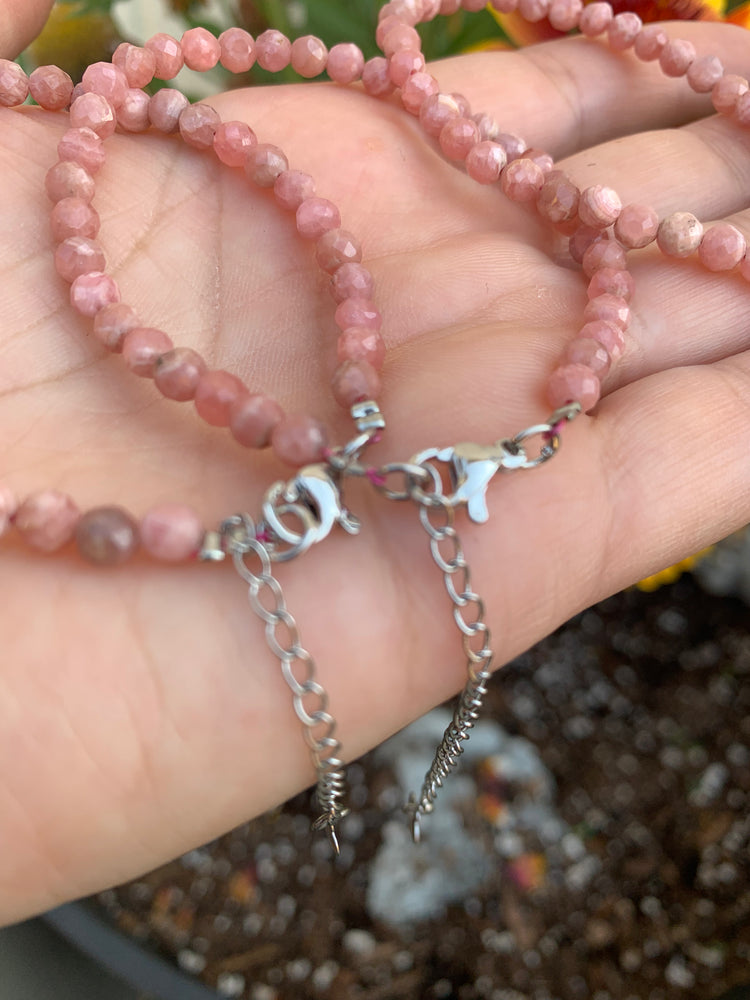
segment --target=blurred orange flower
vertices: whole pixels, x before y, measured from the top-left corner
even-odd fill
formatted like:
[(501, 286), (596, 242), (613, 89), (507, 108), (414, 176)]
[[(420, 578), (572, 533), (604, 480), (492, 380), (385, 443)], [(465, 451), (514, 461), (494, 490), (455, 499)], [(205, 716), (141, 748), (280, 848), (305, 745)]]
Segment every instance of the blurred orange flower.
[[(645, 22), (672, 20), (726, 20), (746, 27), (750, 26), (750, 0), (727, 15), (727, 0), (610, 0), (615, 14), (625, 11), (633, 11)], [(514, 45), (520, 47), (559, 37), (566, 33), (553, 29), (546, 18), (536, 23), (531, 23), (523, 19), (517, 11), (509, 14), (502, 14), (489, 7), (507, 39)], [(484, 47), (496, 47), (489, 41)]]

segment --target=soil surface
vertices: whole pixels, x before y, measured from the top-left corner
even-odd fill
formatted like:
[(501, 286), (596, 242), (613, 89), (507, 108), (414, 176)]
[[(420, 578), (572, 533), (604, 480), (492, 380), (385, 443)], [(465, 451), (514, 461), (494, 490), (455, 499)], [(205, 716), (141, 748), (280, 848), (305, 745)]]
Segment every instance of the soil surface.
[(741, 600), (707, 595), (690, 576), (650, 594), (630, 590), (586, 611), (493, 678), (477, 746), (446, 784), (446, 798), (424, 822), (425, 843), (416, 848), (406, 841), (398, 771), (404, 752), (375, 751), (350, 768), (352, 811), (342, 825), (342, 855), (334, 860), (328, 843), (311, 835), (309, 794), (140, 879), (100, 895), (96, 903), (122, 930), (230, 997), (264, 1000), (392, 1000), (403, 998), (481, 1000), (749, 1000), (750, 987), (750, 610)]

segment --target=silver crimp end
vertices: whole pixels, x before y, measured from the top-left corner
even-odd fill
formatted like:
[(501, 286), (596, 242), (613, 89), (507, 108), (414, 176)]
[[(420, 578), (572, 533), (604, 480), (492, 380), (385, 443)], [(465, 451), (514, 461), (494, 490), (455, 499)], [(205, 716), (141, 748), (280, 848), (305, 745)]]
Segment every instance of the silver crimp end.
[(373, 435), (385, 428), (385, 419), (377, 403), (371, 400), (355, 403), (351, 408), (351, 416), (360, 434), (364, 434)]
[(198, 560), (202, 562), (218, 562), (222, 561), (226, 558), (223, 537), (220, 531), (214, 530), (210, 530), (205, 533), (201, 547), (198, 553)]

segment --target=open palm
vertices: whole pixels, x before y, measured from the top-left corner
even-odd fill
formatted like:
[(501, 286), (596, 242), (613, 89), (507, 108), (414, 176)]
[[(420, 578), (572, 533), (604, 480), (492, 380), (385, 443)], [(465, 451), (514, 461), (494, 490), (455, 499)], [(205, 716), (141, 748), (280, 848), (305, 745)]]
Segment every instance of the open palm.
[[(13, 919), (143, 871), (290, 796), (315, 778), (281, 677), (239, 581), (228, 565), (169, 568), (139, 560), (118, 571), (92, 569), (72, 556), (44, 558), (5, 540), (2, 555), (0, 749), (0, 919)], [(400, 108), (325, 84), (229, 93), (211, 101), (223, 117), (250, 122), (261, 140), (278, 143), (341, 209), (344, 225), (360, 237), (374, 275), (389, 349), (383, 403), (389, 427), (372, 460), (405, 459), (423, 447), (507, 436), (547, 415), (544, 380), (575, 331), (585, 300), (585, 284), (532, 212), (509, 204), (497, 187), (483, 189), (443, 162)], [(596, 413), (567, 428), (562, 454), (543, 469), (504, 476), (491, 487), (489, 524), (459, 526), (476, 587), (485, 598), (501, 664), (583, 607), (750, 520), (746, 427), (750, 415), (749, 294), (739, 278), (721, 279), (646, 250), (632, 264), (638, 287), (628, 348)], [(206, 428), (189, 407), (160, 399), (150, 382), (127, 375), (119, 358), (105, 355), (67, 304), (67, 287), (54, 275), (43, 182), (65, 124), (62, 118), (32, 110), (0, 114), (0, 210), (7, 234), (0, 251), (0, 449), (3, 477), (19, 493), (53, 485), (71, 493), (82, 508), (116, 501), (136, 513), (166, 499), (191, 502), (211, 524), (238, 510), (256, 511), (266, 486), (285, 474), (270, 455), (246, 453), (224, 432)], [(331, 400), (328, 384), (334, 361), (333, 304), (309, 251), (269, 196), (211, 158), (188, 150), (177, 140), (151, 135), (112, 137), (96, 195), (104, 245), (125, 300), (148, 322), (296, 410), (323, 417), (343, 442), (351, 429)], [(715, 118), (684, 125), (709, 110), (706, 101), (627, 57), (614, 58), (596, 45), (571, 39), (519, 53), (465, 56), (436, 68), (441, 83), (560, 159), (580, 185), (601, 181), (663, 213), (684, 208), (707, 220), (742, 212), (750, 174), (749, 134)], [(346, 498), (364, 523), (360, 537), (334, 536), (281, 572), (289, 603), (328, 690), (347, 758), (355, 757), (460, 687), (464, 670), (448, 602), (412, 506), (388, 503), (362, 482)], [(682, 26), (703, 52), (718, 52), (730, 69), (743, 63), (748, 36), (731, 28)]]

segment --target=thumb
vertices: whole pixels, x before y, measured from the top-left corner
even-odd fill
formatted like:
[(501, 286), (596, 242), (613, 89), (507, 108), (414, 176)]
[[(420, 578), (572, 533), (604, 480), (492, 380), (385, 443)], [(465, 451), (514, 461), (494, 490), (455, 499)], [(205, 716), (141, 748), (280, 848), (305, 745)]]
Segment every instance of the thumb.
[(41, 30), (52, 8), (54, 0), (0, 0), (0, 57), (13, 58), (23, 50)]

